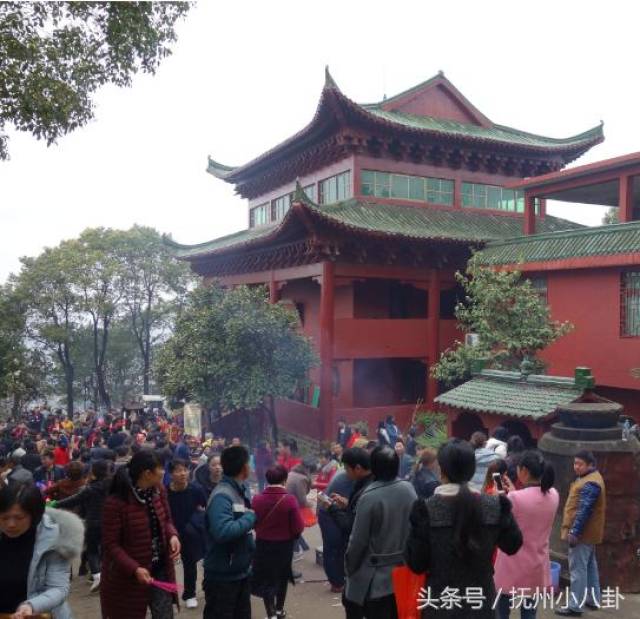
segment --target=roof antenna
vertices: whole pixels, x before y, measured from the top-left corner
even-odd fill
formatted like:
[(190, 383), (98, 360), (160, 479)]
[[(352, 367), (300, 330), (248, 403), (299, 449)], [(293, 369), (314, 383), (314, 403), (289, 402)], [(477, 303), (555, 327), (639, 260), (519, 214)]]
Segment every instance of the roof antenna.
[(383, 65), (383, 100), (384, 102), (387, 98), (386, 91), (386, 65)]

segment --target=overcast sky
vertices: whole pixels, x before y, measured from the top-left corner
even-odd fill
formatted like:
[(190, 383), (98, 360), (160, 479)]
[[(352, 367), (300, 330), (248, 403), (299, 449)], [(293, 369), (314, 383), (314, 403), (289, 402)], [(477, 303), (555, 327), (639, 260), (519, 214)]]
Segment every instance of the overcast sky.
[[(127, 228), (136, 223), (152, 226), (184, 243), (202, 242), (247, 227), (246, 202), (233, 194), (233, 188), (205, 173), (207, 154), (229, 165), (243, 164), (300, 129), (312, 118), (323, 86), (325, 63), (345, 95), (359, 102), (372, 102), (394, 94), (433, 76), (439, 69), (492, 121), (554, 138), (580, 133), (604, 120), (606, 141), (578, 160), (578, 164), (640, 150), (637, 25), (640, 12), (637, 3), (553, 1), (519, 2), (349, 1), (296, 2), (288, 1), (210, 1), (195, 6), (178, 29), (178, 42), (155, 76), (138, 76), (129, 90), (106, 87), (96, 94), (96, 120), (49, 147), (28, 135), (10, 134), (11, 161), (0, 164), (0, 282), (19, 267), (18, 256), (35, 254), (92, 226)], [(603, 211), (598, 207), (555, 207), (551, 212), (588, 224), (599, 223)]]

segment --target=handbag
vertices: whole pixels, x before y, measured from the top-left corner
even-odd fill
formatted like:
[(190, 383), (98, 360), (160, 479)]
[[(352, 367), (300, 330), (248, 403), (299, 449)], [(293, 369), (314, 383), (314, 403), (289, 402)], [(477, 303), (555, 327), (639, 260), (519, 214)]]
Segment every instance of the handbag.
[(418, 609), (418, 601), (421, 589), (425, 587), (427, 574), (417, 574), (412, 571), (406, 566), (399, 566), (392, 569), (392, 582), (398, 615), (398, 619), (420, 619), (422, 611)]
[(317, 522), (317, 517), (313, 509), (309, 507), (304, 507), (300, 509), (305, 528), (316, 526)]

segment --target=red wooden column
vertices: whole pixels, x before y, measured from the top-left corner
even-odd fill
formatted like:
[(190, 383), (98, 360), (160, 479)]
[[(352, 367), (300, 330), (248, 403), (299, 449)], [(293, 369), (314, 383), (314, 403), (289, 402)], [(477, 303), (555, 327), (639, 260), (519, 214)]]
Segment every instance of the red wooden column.
[(428, 355), (428, 369), (429, 373), (427, 381), (427, 396), (426, 400), (429, 407), (433, 407), (433, 401), (437, 394), (438, 385), (436, 379), (432, 378), (430, 373), (431, 367), (439, 360), (439, 341), (440, 287), (440, 273), (437, 267), (429, 270), (427, 335), (428, 339), (427, 345)]
[(333, 365), (334, 335), (334, 316), (335, 266), (333, 262), (324, 261), (322, 265), (321, 293), (320, 300), (320, 360), (321, 364), (320, 379), (320, 411), (322, 418), (323, 438), (328, 439), (332, 436), (333, 428)]
[(534, 196), (526, 192), (525, 193), (524, 227), (523, 231), (524, 235), (528, 235), (535, 234), (536, 230), (535, 211), (535, 200)]
[(270, 303), (274, 304), (278, 302), (279, 298), (279, 292), (277, 283), (272, 273), (269, 283), (269, 299)]
[(624, 175), (619, 178), (619, 222), (624, 223), (632, 221), (633, 217), (633, 184), (634, 176)]

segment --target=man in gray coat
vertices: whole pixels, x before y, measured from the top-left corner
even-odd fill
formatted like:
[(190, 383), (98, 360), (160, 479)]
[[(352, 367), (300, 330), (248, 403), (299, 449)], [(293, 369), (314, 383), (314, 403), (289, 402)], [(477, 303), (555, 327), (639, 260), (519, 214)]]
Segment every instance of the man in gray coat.
[(397, 479), (399, 467), (399, 457), (389, 445), (375, 448), (371, 455), (371, 469), (374, 480), (363, 492), (358, 502), (353, 529), (349, 541), (345, 557), (346, 584), (345, 595), (346, 619), (392, 619), (397, 617), (397, 613), (391, 575), (393, 568), (403, 564), (403, 554), (409, 532), (409, 515), (417, 496), (413, 487), (409, 482)]

